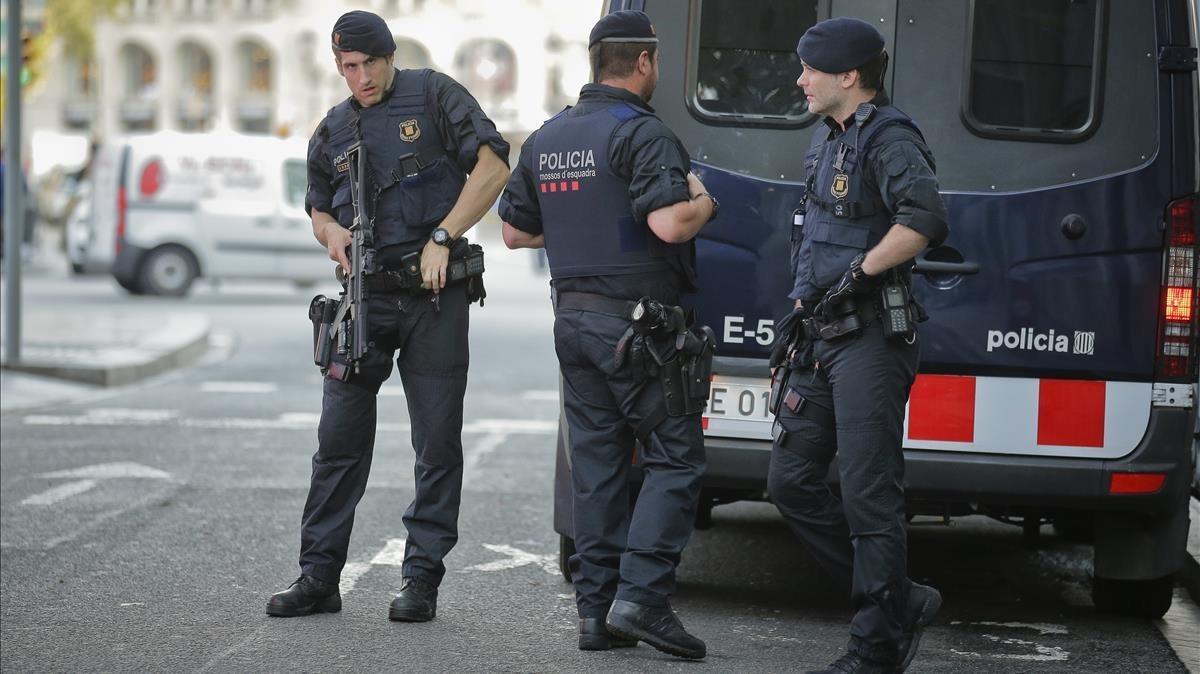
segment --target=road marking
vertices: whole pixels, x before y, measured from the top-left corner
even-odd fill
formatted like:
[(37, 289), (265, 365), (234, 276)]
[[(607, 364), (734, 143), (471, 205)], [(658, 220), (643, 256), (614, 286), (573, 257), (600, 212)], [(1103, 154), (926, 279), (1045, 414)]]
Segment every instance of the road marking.
[(529, 565), (537, 565), (551, 575), (558, 575), (558, 554), (537, 554), (524, 551), (509, 545), (483, 544), (484, 548), (506, 556), (508, 558), (467, 567), (460, 572), (478, 571), (490, 572), (507, 570)]
[(170, 479), (170, 474), (155, 468), (132, 462), (115, 462), (111, 463), (96, 464), (73, 469), (62, 470), (38, 474), (37, 478), (48, 479), (71, 479), (75, 481), (59, 485), (25, 498), (19, 504), (27, 506), (41, 506), (52, 505), (74, 496), (87, 492), (96, 486), (100, 480), (118, 478)]
[(388, 539), (384, 547), (375, 554), (369, 562), (351, 562), (344, 565), (339, 585), (341, 594), (344, 596), (352, 591), (361, 577), (375, 565), (396, 566), (402, 566), (406, 540), (402, 538)]
[(349, 593), (354, 589), (359, 578), (370, 569), (370, 564), (362, 562), (347, 562), (344, 566), (341, 574), (339, 586), (340, 591), (343, 596)]
[(19, 504), (27, 506), (41, 506), (50, 505), (90, 490), (98, 484), (97, 480), (85, 479), (56, 486), (47, 490), (23, 499)]
[(212, 393), (251, 394), (266, 394), (278, 392), (278, 385), (272, 382), (228, 381), (207, 381), (202, 383), (200, 388), (201, 392)]
[(522, 398), (526, 400), (537, 401), (545, 401), (558, 402), (559, 398), (559, 390), (527, 390), (522, 393)]
[[(1014, 660), (1032, 662), (1060, 662), (1069, 660), (1070, 653), (1064, 649), (1056, 646), (1048, 646), (1031, 641), (1015, 638), (1008, 638), (982, 632), (981, 637), (997, 644), (1020, 647), (1024, 650), (1033, 651), (1026, 653), (983, 653), (950, 649), (952, 653), (964, 657), (984, 659)], [(1069, 632), (1066, 626), (1056, 624), (1009, 622), (1004, 623), (988, 621), (972, 622), (952, 621), (950, 625), (997, 627), (1037, 631), (1041, 635), (1065, 635)]]
[(405, 392), (403, 388), (397, 387), (382, 387), (377, 394), (382, 397), (405, 397)]
[(499, 433), (490, 433), (484, 437), (470, 448), (464, 459), (463, 474), (463, 486), (468, 485), (473, 479), (476, 474), (476, 469), (484, 457), (491, 453), (507, 439), (507, 434)]
[(388, 539), (385, 547), (381, 550), (371, 559), (370, 564), (377, 565), (402, 566), (405, 552), (406, 539), (400, 538), (395, 539)]

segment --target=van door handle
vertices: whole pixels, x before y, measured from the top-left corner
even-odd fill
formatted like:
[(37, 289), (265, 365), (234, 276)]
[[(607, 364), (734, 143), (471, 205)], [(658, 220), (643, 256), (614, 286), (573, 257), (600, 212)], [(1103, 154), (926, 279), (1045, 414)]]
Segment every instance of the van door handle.
[(933, 261), (918, 257), (915, 262), (913, 269), (913, 273), (924, 274), (940, 274), (963, 275), (974, 274), (978, 273), (980, 269), (980, 265), (975, 262), (966, 261), (962, 262), (951, 262)]

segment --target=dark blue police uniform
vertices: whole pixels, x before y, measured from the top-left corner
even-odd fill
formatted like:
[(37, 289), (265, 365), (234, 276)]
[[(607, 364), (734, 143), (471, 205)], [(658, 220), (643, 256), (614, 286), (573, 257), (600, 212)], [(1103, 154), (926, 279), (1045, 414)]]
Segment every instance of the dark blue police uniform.
[[(421, 579), (436, 589), (445, 572), (444, 557), (456, 543), (463, 464), (461, 432), (468, 363), (468, 284), (459, 282), (443, 288), (436, 305), (428, 292), (420, 289), (370, 293), (368, 303), (370, 350), (348, 382), (326, 377), (311, 487), (302, 520), (300, 566), (304, 574), (328, 583), (336, 583), (345, 564), (355, 508), (365, 489), (373, 452), (377, 413), (377, 391), (391, 374), (393, 357), (404, 385), (415, 452), (416, 495), (402, 518), (408, 533), (402, 575)], [(435, 228), (455, 205), (469, 172), (473, 170), (481, 144), (487, 144), (506, 163), (509, 147), (467, 91), (446, 75), (428, 70), (396, 71), (393, 88), (380, 103), (363, 109), (352, 97), (332, 108), (310, 141), (308, 157), (309, 188), (305, 207), (334, 215), (347, 228), (353, 221), (346, 150), (359, 138), (366, 144), (370, 181), (364, 202), (375, 223), (377, 259), (382, 269), (399, 269), (402, 256), (422, 249)]]
[[(879, 314), (879, 292), (856, 298), (862, 332), (826, 341), (812, 334), (801, 338), (775, 374), (779, 387), (768, 493), (790, 526), (825, 570), (848, 584), (856, 613), (851, 624), (849, 652), (889, 667), (905, 657), (914, 621), (908, 580), (903, 477), (902, 430), (906, 401), (918, 367), (919, 345), (915, 332), (910, 338), (885, 338)], [(916, 125), (880, 92), (841, 124), (826, 116), (804, 158), (807, 182), (803, 223), (793, 227), (791, 259), (794, 282), (790, 298), (802, 301), (808, 316), (859, 255), (877, 245), (895, 224), (905, 225), (938, 245), (947, 235), (946, 211), (937, 190), (933, 158)], [(872, 26), (854, 20), (836, 19), (814, 28), (821, 40), (800, 43), (801, 58), (811, 65), (831, 51), (863, 48), (866, 55), (835, 53), (829, 73), (850, 71), (881, 53), (883, 42)], [(831, 491), (825, 480), (833, 457), (837, 455), (841, 498)], [(911, 261), (890, 272), (893, 282), (910, 284)], [(926, 601), (923, 585), (912, 601)]]
[[(621, 305), (646, 297), (674, 306), (682, 293), (693, 291), (693, 245), (665, 245), (645, 224), (649, 212), (689, 199), (687, 184), (690, 160), (684, 147), (642, 99), (629, 91), (600, 84), (584, 85), (577, 105), (553, 118), (527, 140), (499, 207), (502, 219), (523, 232), (544, 235), (556, 303), (554, 336), (563, 382), (565, 414), (570, 431), (576, 553), (569, 561), (580, 617), (603, 619), (615, 598), (650, 606), (666, 606), (675, 586), (675, 568), (691, 534), (705, 459), (699, 414), (666, 417), (642, 441), (643, 486), (630, 515), (627, 485), (637, 426), (665, 405), (662, 385), (627, 359), (614, 358), (631, 322)], [(566, 308), (562, 299), (574, 293), (588, 293), (614, 299), (613, 310)]]

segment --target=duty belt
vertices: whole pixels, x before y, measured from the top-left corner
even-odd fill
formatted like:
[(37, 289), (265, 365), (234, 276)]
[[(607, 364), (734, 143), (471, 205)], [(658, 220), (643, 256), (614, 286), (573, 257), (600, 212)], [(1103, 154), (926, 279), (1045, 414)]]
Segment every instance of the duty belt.
[(612, 315), (628, 319), (632, 316), (633, 309), (638, 303), (634, 301), (621, 300), (594, 293), (569, 291), (557, 293), (555, 305), (556, 309), (588, 311)]
[[(420, 272), (419, 260), (405, 264), (402, 270), (384, 270), (365, 276), (364, 283), (369, 291), (383, 293), (404, 290), (420, 290), (423, 282)], [(473, 250), (464, 257), (450, 260), (447, 265), (446, 274), (447, 285), (474, 276), (481, 276), (484, 271), (483, 256), (481, 251), (476, 255)]]

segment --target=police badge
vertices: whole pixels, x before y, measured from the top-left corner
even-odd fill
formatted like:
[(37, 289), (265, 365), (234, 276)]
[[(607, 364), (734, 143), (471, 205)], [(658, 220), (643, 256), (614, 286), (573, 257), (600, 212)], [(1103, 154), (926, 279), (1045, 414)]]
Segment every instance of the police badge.
[(411, 143), (417, 140), (421, 135), (421, 131), (416, 119), (410, 119), (400, 123), (399, 127), (400, 131), (400, 136), (403, 141)]
[(842, 199), (848, 195), (848, 175), (844, 173), (837, 173), (834, 177), (831, 187), (831, 193), (835, 198)]

